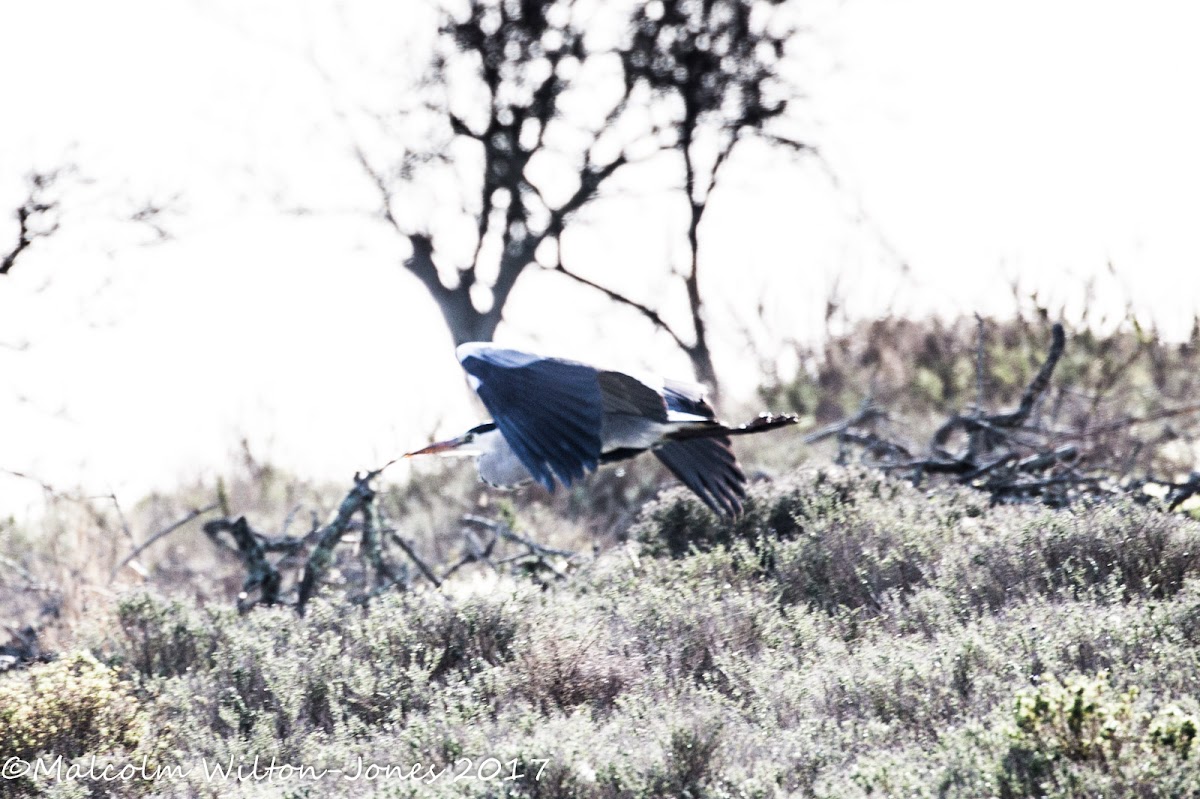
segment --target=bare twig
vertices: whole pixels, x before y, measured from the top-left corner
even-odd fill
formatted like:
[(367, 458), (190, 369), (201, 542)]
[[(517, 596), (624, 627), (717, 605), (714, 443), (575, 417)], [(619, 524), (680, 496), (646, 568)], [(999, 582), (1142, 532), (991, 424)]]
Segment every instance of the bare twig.
[(291, 508), (283, 521), (280, 530), (280, 535), (285, 536), (296, 516), (302, 508), (302, 505), (296, 504)]
[(410, 544), (401, 537), (396, 530), (388, 528), (384, 528), (391, 541), (403, 550), (421, 572), (435, 587), (440, 588), (442, 584), (442, 579), (439, 579), (435, 573), (429, 566), (415, 551)]
[(130, 526), (115, 492), (111, 492), (107, 498), (111, 500), (118, 517), (122, 531), (126, 538), (133, 544), (134, 538)]
[(1007, 452), (991, 461), (980, 466), (973, 471), (964, 475), (964, 480), (975, 480), (997, 470), (1007, 466), (1014, 461), (1018, 457), (1016, 453), (1011, 452)]
[(447, 580), (463, 567), (471, 563), (475, 562), (475, 557), (473, 553), (467, 552), (457, 561), (448, 568), (443, 575), (443, 580)]
[(667, 333), (679, 348), (687, 352), (690, 347), (664, 318), (658, 312), (646, 305), (618, 292), (567, 269), (560, 261), (552, 270), (579, 283), (602, 293), (609, 299), (619, 304), (632, 308), (648, 320), (654, 327)]
[[(394, 535), (393, 529), (381, 523), (382, 519), (374, 505), (375, 492), (369, 483), (396, 461), (392, 461), (363, 475), (355, 474), (353, 487), (341, 502), (332, 520), (323, 526), (314, 511), (311, 531), (303, 537), (284, 535), (270, 537), (252, 530), (243, 516), (235, 520), (228, 516), (205, 523), (203, 530), (218, 546), (234, 549), (248, 571), (238, 603), (239, 609), (245, 611), (257, 604), (282, 604), (283, 574), (291, 575), (301, 563), (299, 578), (295, 580), (296, 594), (295, 608), (302, 614), (308, 601), (312, 598), (332, 563), (335, 546), (351, 532), (360, 532), (361, 553), (375, 586), (352, 598), (356, 602), (364, 602), (397, 585), (408, 586), (409, 578), (407, 568), (397, 570), (388, 561), (383, 550), (381, 535)], [(228, 499), (223, 490), (218, 490), (219, 501), (177, 524), (173, 529), (201, 513), (219, 508), (228, 509)], [(168, 529), (146, 542), (143, 548), (172, 530)], [(273, 563), (266, 558), (270, 553), (282, 553)], [(425, 570), (429, 570), (411, 551), (410, 556)], [(287, 514), (289, 522), (298, 510), (298, 505)], [(222, 538), (223, 533), (229, 533), (232, 545)]]
[(184, 517), (150, 536), (146, 541), (139, 545), (114, 568), (110, 575), (110, 581), (128, 564), (136, 558), (149, 547), (163, 538), (181, 528), (194, 519), (204, 514), (219, 508), (219, 503), (214, 502), (206, 507), (192, 510)]
[(362, 517), (362, 551), (364, 559), (373, 571), (376, 587), (382, 584), (395, 584), (399, 582), (399, 578), (383, 557), (382, 545), (372, 503), (367, 502), (362, 505), (360, 512)]
[[(1055, 368), (1065, 349), (1065, 333), (1062, 325), (1056, 323), (1051, 329), (1052, 341), (1046, 359), (1033, 379), (1024, 390), (1017, 409), (1008, 413), (984, 415), (981, 409), (970, 415), (955, 414), (935, 432), (931, 442), (931, 451), (944, 446), (955, 429), (965, 429), (969, 434), (994, 428), (1016, 428), (1023, 424), (1030, 414), (1037, 399), (1045, 392)], [(972, 454), (987, 448), (973, 441)]]
[(814, 444), (834, 436), (838, 436), (860, 425), (868, 424), (881, 417), (886, 417), (886, 412), (874, 404), (868, 397), (863, 402), (855, 414), (847, 418), (806, 434), (802, 439), (805, 444)]
[(2, 473), (37, 484), (41, 488), (44, 493), (59, 496), (63, 495), (54, 486), (46, 482), (35, 476), (16, 470), (0, 468), (0, 473)]
[(388, 222), (390, 226), (398, 232), (403, 232), (394, 214), (393, 205), (393, 192), (383, 174), (374, 166), (365, 152), (360, 146), (355, 145), (354, 152), (360, 166), (375, 186), (379, 194), (381, 203), (381, 216)]
[(1065, 332), (1062, 323), (1055, 323), (1051, 330), (1051, 345), (1046, 358), (1038, 372), (1023, 393), (1017, 410), (1007, 414), (1000, 414), (988, 417), (987, 422), (1000, 427), (1015, 427), (1023, 424), (1030, 414), (1036, 401), (1045, 391), (1048, 386), (1054, 370), (1065, 349)]
[[(985, 413), (985, 363), (984, 322), (977, 316), (975, 407), (968, 413), (953, 413), (933, 434), (924, 457), (913, 458), (904, 447), (872, 433), (853, 429), (852, 419), (818, 432), (816, 440), (837, 433), (839, 442), (862, 446), (864, 462), (868, 454), (876, 459), (872, 465), (889, 472), (900, 473), (918, 485), (927, 475), (939, 475), (990, 493), (993, 501), (1021, 501), (1035, 497), (1052, 505), (1066, 504), (1072, 492), (1101, 490), (1099, 477), (1082, 473), (1076, 468), (1081, 459), (1079, 447), (1073, 443), (1061, 444), (1061, 435), (1030, 421), (1035, 405), (1045, 392), (1065, 348), (1065, 333), (1061, 325), (1053, 325), (1046, 359), (1022, 393), (1018, 406), (1010, 412), (991, 414)], [(960, 429), (968, 435), (965, 448), (951, 452), (947, 446), (952, 434)]]
[(463, 522), (475, 525), (494, 532), (498, 536), (522, 545), (529, 549), (532, 553), (543, 556), (550, 555), (568, 558), (578, 557), (577, 553), (544, 546), (513, 531), (507, 524), (475, 515), (467, 514), (462, 517)]
[(907, 460), (912, 457), (908, 449), (897, 443), (883, 439), (873, 432), (862, 433), (852, 430), (846, 430), (838, 434), (839, 443), (849, 443), (856, 444), (864, 448), (864, 454), (870, 454), (875, 457), (889, 460), (899, 458)]
[(1076, 447), (1068, 445), (1056, 449), (1050, 452), (1040, 452), (1023, 459), (1016, 463), (1015, 470), (1022, 472), (1029, 472), (1040, 471), (1059, 462), (1074, 461), (1078, 456), (1078, 451)]
[(554, 573), (559, 579), (565, 579), (567, 575), (548, 558), (552, 556), (564, 557), (569, 560), (577, 557), (577, 553), (543, 546), (515, 532), (505, 523), (482, 517), (467, 514), (461, 518), (465, 522), (492, 531), (497, 538), (502, 538), (524, 546), (537, 563)]
[(1086, 428), (1075, 435), (1082, 437), (1087, 437), (1111, 432), (1141, 424), (1194, 413), (1200, 412), (1200, 402), (1179, 407), (1163, 409), (1140, 417), (1131, 417), (1110, 423)]
[(467, 545), (467, 549), (474, 561), (481, 561), (489, 565), (494, 571), (497, 570), (497, 565), (492, 561), (491, 554), (500, 537), (493, 535), (486, 545), (481, 543), (474, 533), (469, 529), (464, 528), (462, 532)]

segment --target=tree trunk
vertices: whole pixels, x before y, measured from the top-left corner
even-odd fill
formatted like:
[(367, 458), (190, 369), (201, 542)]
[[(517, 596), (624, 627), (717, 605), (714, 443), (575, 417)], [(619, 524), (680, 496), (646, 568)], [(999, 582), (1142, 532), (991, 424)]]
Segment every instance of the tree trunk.
[(690, 195), (693, 181), (693, 174), (690, 158), (686, 158), (688, 191), (691, 215), (688, 232), (691, 263), (689, 272), (685, 281), (693, 327), (695, 343), (686, 349), (693, 366), (697, 379), (708, 387), (714, 403), (719, 402), (720, 396), (720, 388), (707, 339), (706, 325), (703, 316), (704, 307), (698, 281), (698, 257), (699, 253), (698, 228), (706, 206), (693, 200)]
[(433, 250), (431, 238), (422, 234), (409, 235), (414, 253), (405, 261), (405, 267), (421, 281), (438, 305), (456, 347), (466, 342), (479, 341), (491, 342), (503, 315), (503, 308), (520, 274), (533, 258), (539, 239), (528, 235), (519, 241), (507, 241), (496, 281), (491, 287), (492, 303), (488, 310), (480, 311), (472, 301), (471, 290), (476, 283), (474, 266), (460, 271), (458, 286), (447, 288), (440, 280), (432, 256)]

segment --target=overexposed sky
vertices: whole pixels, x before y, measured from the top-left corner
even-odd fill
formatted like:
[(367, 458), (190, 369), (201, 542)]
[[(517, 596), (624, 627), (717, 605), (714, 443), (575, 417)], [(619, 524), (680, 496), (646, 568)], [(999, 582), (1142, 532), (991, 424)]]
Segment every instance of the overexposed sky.
[[(434, 305), (399, 265), (406, 245), (368, 214), (376, 199), (350, 156), (355, 111), (391, 108), (423, 61), (434, 16), (423, 2), (42, 0), (0, 6), (0, 108), (0, 213), (17, 206), (27, 170), (74, 162), (85, 182), (68, 187), (60, 235), (37, 243), (0, 284), (0, 469), (28, 470), (53, 483), (130, 496), (222, 470), (243, 435), (259, 455), (301, 472), (334, 478), (376, 465), (439, 430), (474, 423), (474, 411)], [(808, 95), (797, 103), (796, 132), (821, 148), (845, 189), (836, 192), (818, 167), (751, 146), (740, 153), (703, 229), (702, 266), (718, 366), (733, 396), (748, 396), (754, 376), (743, 329), (763, 348), (819, 332), (825, 299), (836, 282), (852, 313), (1001, 313), (1012, 308), (1009, 285), (1016, 280), (1078, 313), (1086, 282), (1096, 279), (1096, 312), (1116, 312), (1127, 300), (1176, 335), (1187, 328), (1200, 300), (1200, 115), (1192, 98), (1200, 64), (1200, 10), (1177, 2), (845, 0), (814, 5), (795, 78)], [(549, 273), (524, 276), (499, 337), (581, 357), (687, 376), (687, 363), (663, 336), (652, 337), (634, 316)], [(664, 266), (677, 256), (677, 198), (634, 191), (598, 202), (563, 244), (573, 267), (684, 318), (684, 297)], [(145, 201), (170, 203), (170, 242), (119, 219)], [(0, 509), (22, 506), (31, 488), (0, 473)], [(873, 228), (910, 264), (906, 274), (880, 246)], [(15, 236), (15, 223), (0, 220), (0, 247)], [(870, 215), (873, 230), (852, 222), (859, 209)]]

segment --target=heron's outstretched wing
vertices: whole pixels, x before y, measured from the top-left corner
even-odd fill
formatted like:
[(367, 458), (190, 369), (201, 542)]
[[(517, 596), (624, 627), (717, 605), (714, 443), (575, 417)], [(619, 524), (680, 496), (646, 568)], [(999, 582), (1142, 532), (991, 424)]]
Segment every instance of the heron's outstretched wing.
[(608, 414), (634, 416), (657, 422), (668, 422), (668, 409), (663, 395), (638, 378), (621, 372), (604, 370), (596, 373), (601, 394), (603, 411)]
[(737, 462), (728, 435), (668, 442), (652, 451), (679, 480), (700, 497), (705, 504), (716, 512), (728, 516), (735, 516), (741, 512), (746, 479)]
[(601, 453), (601, 434), (604, 407), (596, 369), (573, 361), (543, 357), (481, 343), (467, 343), (458, 348), (457, 355), (465, 371), (472, 376), (475, 389), (510, 447), (536, 480), (553, 492), (556, 478), (568, 486), (598, 465)]

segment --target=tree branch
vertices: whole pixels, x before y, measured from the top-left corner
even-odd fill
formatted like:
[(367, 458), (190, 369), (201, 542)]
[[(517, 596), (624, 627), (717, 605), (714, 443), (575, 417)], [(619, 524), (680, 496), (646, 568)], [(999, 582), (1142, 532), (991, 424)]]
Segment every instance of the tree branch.
[(60, 224), (56, 220), (44, 229), (38, 230), (31, 223), (36, 218), (58, 209), (60, 203), (56, 200), (47, 200), (45, 196), (62, 173), (62, 169), (45, 172), (32, 172), (27, 177), (28, 192), (26, 198), (14, 213), (18, 223), (18, 234), (17, 241), (13, 248), (0, 259), (0, 275), (8, 274), (20, 256), (36, 239), (50, 236), (58, 230)]
[(552, 225), (557, 222), (555, 227), (556, 233), (560, 232), (567, 216), (575, 212), (592, 197), (602, 183), (628, 162), (627, 156), (622, 152), (618, 157), (608, 164), (597, 169), (592, 168), (589, 156), (585, 158), (584, 170), (581, 176), (580, 186), (564, 204), (552, 214)]
[(441, 301), (440, 296), (449, 292), (438, 276), (437, 269), (432, 257), (433, 249), (432, 239), (426, 234), (420, 233), (406, 234), (412, 249), (412, 254), (404, 261), (405, 268), (422, 282), (433, 297)]
[(559, 263), (551, 270), (602, 293), (613, 301), (631, 308), (639, 312), (657, 328), (667, 333), (682, 350), (686, 352), (690, 351), (690, 345), (686, 344), (663, 318), (659, 313), (647, 306), (578, 274), (567, 270), (560, 259)]
[(442, 582), (424, 560), (420, 558), (411, 545), (399, 535), (397, 531), (388, 527), (385, 531), (391, 540), (404, 551), (407, 556), (411, 559), (426, 578), (437, 588), (441, 587)]
[[(275, 565), (266, 559), (262, 538), (253, 532), (244, 516), (232, 521), (226, 518), (206, 522), (202, 529), (214, 542), (220, 543), (219, 534), (227, 531), (234, 540), (238, 552), (247, 570), (242, 592), (238, 599), (239, 612), (246, 612), (259, 602), (269, 605), (278, 604), (280, 600), (281, 575)], [(250, 592), (256, 589), (260, 592), (258, 599), (251, 599)]]
[(392, 192), (383, 174), (375, 168), (361, 147), (356, 144), (353, 149), (357, 160), (380, 194), (382, 215), (396, 231), (404, 234), (393, 212)]

